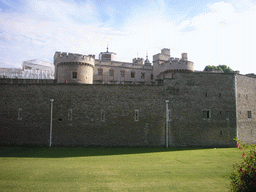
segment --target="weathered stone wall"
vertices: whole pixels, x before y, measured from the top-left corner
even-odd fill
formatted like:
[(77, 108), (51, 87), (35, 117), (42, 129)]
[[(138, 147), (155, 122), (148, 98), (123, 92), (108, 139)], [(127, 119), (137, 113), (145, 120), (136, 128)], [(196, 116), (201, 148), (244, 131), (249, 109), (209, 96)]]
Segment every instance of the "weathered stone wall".
[[(170, 145), (183, 146), (191, 145), (204, 146), (232, 146), (233, 138), (236, 138), (236, 111), (235, 88), (235, 79), (234, 74), (217, 74), (191, 73), (186, 72), (182, 73), (177, 73), (173, 74), (173, 79), (165, 79), (165, 89), (170, 102), (169, 104), (171, 111), (170, 134)], [(204, 112), (202, 111), (209, 111), (209, 118), (203, 116)]]
[[(49, 145), (50, 111), (50, 99), (54, 99), (53, 106), (53, 133), (52, 146), (78, 146), (159, 146), (164, 145), (164, 128), (165, 106), (163, 95), (163, 87), (151, 86), (142, 86), (136, 85), (132, 86), (108, 85), (1, 85), (1, 98), (0, 102), (1, 108), (0, 116), (1, 128), (0, 135), (2, 144), (22, 144)], [(135, 110), (139, 109), (139, 121), (135, 121)], [(23, 120), (18, 120), (19, 109), (22, 109), (21, 116)], [(68, 118), (68, 111), (72, 108), (72, 117)], [(105, 114), (104, 122), (101, 120), (102, 110)]]
[[(166, 115), (165, 100), (169, 100), (169, 107), (171, 111), (169, 126), (169, 145), (174, 146), (232, 146), (233, 139), (236, 135), (236, 103), (235, 74), (218, 74), (181, 72), (173, 74), (172, 79), (168, 79), (155, 85), (60, 85), (14, 85), (2, 84), (0, 91), (0, 135), (2, 144), (22, 144), (49, 145), (50, 113), (50, 99), (54, 99), (53, 106), (53, 131), (52, 146), (59, 146), (165, 146), (165, 129)], [(139, 110), (138, 121), (135, 121), (135, 110)], [(208, 111), (209, 117), (205, 116), (204, 111)]]
[[(57, 83), (79, 84), (93, 84), (93, 68), (91, 65), (87, 65), (82, 63), (73, 62), (75, 63), (66, 63), (68, 64), (60, 63), (58, 64), (57, 69), (58, 76)], [(77, 78), (75, 79), (72, 78), (72, 74), (73, 72), (77, 72)]]
[[(247, 142), (255, 144), (256, 142), (256, 97), (255, 99), (256, 93), (256, 78), (254, 77), (250, 77), (241, 75), (237, 75), (236, 77), (237, 93), (236, 95), (237, 99), (237, 127), (238, 135), (239, 139), (245, 142)], [(251, 119), (248, 115), (248, 111), (251, 111)]]

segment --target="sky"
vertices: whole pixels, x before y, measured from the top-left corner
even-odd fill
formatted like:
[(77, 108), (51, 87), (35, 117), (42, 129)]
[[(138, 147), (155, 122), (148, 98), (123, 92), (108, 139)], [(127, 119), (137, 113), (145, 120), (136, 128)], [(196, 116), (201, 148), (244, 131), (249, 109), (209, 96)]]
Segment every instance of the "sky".
[(130, 62), (137, 56), (145, 59), (148, 52), (150, 62), (155, 54), (160, 53), (162, 48), (170, 48), (171, 56), (180, 58), (183, 52), (188, 53), (188, 60), (194, 62), (194, 69), (200, 71), (204, 69), (206, 65), (227, 65), (234, 70), (238, 70), (241, 74), (256, 73), (256, 64), (255, 60), (256, 50), (256, 0), (229, 0), (225, 1), (203, 0), (118, 0), (0, 0), (0, 67), (7, 68), (21, 68), (22, 62), (28, 60), (37, 59), (53, 63), (53, 56), (56, 51), (85, 54), (94, 54), (98, 58), (99, 53), (106, 51), (107, 44), (110, 51), (116, 53), (115, 60)]

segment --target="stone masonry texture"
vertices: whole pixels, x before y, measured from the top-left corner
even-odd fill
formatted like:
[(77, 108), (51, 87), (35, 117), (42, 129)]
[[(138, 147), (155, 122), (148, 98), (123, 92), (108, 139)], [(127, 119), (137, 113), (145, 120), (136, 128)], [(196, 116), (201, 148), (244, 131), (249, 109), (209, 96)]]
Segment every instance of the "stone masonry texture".
[[(2, 145), (26, 145), (49, 146), (50, 122), (50, 99), (54, 99), (53, 105), (52, 138), (52, 146), (94, 146), (107, 147), (116, 146), (120, 147), (139, 146), (165, 146), (165, 133), (166, 113), (165, 100), (169, 100), (170, 117), (169, 126), (169, 146), (233, 146), (233, 139), (237, 136), (246, 141), (255, 143), (253, 136), (255, 132), (255, 98), (255, 78), (234, 74), (223, 74), (195, 72), (178, 72), (172, 74), (172, 78), (159, 81), (157, 85), (94, 85), (88, 84), (84, 85), (74, 84), (16, 84), (4, 83), (4, 80), (0, 85), (0, 140)], [(135, 121), (135, 110), (139, 110), (138, 121)], [(252, 117), (248, 119), (247, 111), (251, 111)]]

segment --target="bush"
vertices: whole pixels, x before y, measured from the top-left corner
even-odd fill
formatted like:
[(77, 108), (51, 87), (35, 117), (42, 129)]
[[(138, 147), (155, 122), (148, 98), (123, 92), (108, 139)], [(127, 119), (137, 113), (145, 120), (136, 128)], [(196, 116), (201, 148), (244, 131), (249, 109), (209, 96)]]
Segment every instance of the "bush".
[(251, 145), (238, 140), (238, 138), (234, 139), (237, 143), (237, 147), (239, 150), (243, 150), (242, 158), (242, 162), (238, 163), (239, 164), (234, 164), (233, 169), (234, 167), (234, 172), (230, 175), (231, 181), (231, 188), (230, 186), (231, 191), (238, 192), (247, 192), (256, 191), (256, 145)]

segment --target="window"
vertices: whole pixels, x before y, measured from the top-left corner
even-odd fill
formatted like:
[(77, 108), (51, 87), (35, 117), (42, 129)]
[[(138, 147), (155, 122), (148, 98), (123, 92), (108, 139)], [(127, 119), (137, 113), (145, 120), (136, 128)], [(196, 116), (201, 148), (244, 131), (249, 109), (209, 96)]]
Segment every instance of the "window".
[(221, 129), (220, 133), (221, 137), (223, 135), (223, 131)]
[(109, 76), (114, 76), (114, 70), (109, 70)]
[(210, 119), (211, 117), (211, 111), (209, 110), (203, 110), (203, 119)]
[(141, 73), (141, 79), (145, 79), (145, 73)]
[(135, 111), (135, 121), (139, 121), (139, 110), (137, 108)]
[(72, 118), (72, 109), (69, 109), (68, 112), (68, 120), (70, 120), (71, 122)]
[(151, 79), (152, 81), (154, 77), (152, 73), (151, 75)]
[(131, 78), (134, 78), (135, 76), (135, 72), (131, 72)]
[(248, 100), (248, 95), (246, 93), (246, 100)]
[(252, 114), (251, 111), (247, 111), (247, 114), (248, 118), (252, 118)]
[(220, 99), (222, 96), (220, 92), (219, 95)]
[(98, 69), (98, 75), (102, 75), (103, 73), (103, 69)]
[(230, 114), (229, 111), (226, 111), (226, 120), (229, 120), (230, 116), (229, 118)]
[(22, 108), (19, 108), (18, 111), (18, 120), (22, 120)]
[(77, 72), (72, 72), (72, 79), (77, 79)]
[(104, 122), (105, 122), (105, 111), (103, 109), (101, 112), (101, 121)]
[(205, 93), (205, 97), (208, 97), (208, 93)]
[(121, 78), (122, 77), (126, 76), (125, 75), (125, 71), (120, 71)]

